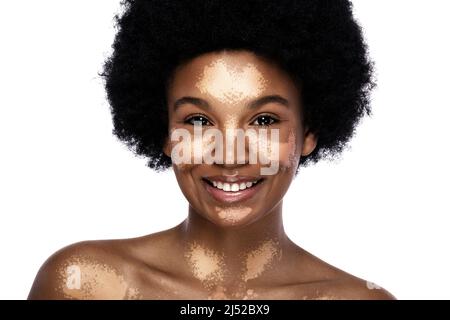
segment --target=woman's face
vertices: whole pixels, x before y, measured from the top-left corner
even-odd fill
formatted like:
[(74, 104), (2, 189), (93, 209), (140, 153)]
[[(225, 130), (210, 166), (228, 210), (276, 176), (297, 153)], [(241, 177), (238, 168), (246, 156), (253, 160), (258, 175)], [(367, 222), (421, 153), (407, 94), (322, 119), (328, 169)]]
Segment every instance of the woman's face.
[[(201, 55), (181, 66), (175, 72), (168, 92), (169, 126), (170, 132), (164, 151), (167, 155), (172, 157), (173, 167), (178, 182), (183, 193), (195, 211), (216, 225), (225, 226), (240, 226), (249, 224), (263, 217), (281, 201), (295, 175), (301, 155), (306, 155), (313, 151), (317, 139), (311, 134), (307, 134), (302, 124), (301, 109), (298, 90), (289, 76), (278, 67), (248, 51), (225, 51)], [(190, 139), (179, 133), (189, 133)], [(206, 162), (207, 154), (212, 160)], [(195, 141), (194, 133), (200, 138)], [(238, 135), (239, 130), (245, 134)]]

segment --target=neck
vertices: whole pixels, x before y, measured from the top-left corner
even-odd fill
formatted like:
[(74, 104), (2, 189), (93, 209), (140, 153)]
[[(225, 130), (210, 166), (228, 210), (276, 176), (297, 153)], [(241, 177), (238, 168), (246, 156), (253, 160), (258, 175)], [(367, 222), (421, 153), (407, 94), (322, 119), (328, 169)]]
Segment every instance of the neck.
[(194, 276), (209, 286), (226, 285), (239, 282), (256, 281), (268, 277), (270, 270), (276, 270), (276, 267), (280, 262), (283, 251), (288, 248), (290, 242), (284, 231), (282, 216), (282, 201), (269, 212), (265, 216), (254, 222), (244, 226), (225, 227), (216, 225), (196, 212), (194, 208), (190, 207), (188, 217), (180, 226), (180, 234), (185, 245), (185, 256)]

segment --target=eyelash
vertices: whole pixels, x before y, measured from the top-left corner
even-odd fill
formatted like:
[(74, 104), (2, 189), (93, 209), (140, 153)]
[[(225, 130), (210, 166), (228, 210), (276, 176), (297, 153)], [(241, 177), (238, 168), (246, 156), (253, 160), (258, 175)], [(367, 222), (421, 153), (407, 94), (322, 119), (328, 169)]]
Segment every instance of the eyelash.
[[(210, 120), (209, 122), (209, 119), (203, 115), (199, 115), (201, 114), (198, 115), (194, 115), (187, 118), (184, 122), (184, 123), (192, 125), (194, 125), (194, 123), (190, 121), (196, 118), (201, 118), (208, 122), (208, 123), (212, 124)], [(202, 125), (203, 127), (203, 122)], [(197, 121), (199, 121), (198, 119)], [(201, 119), (200, 121), (202, 121)]]
[(279, 122), (280, 120), (269, 114), (261, 114), (252, 121), (252, 124), (259, 119), (263, 117), (267, 117), (270, 121), (273, 121), (269, 124), (265, 124), (259, 125), (257, 123), (257, 126), (270, 126)]
[[(198, 121), (202, 122), (202, 126), (205, 125), (205, 126), (208, 124), (203, 124), (203, 121), (205, 121), (211, 125), (212, 125), (212, 123), (208, 118), (203, 115), (199, 114), (200, 115), (194, 115), (187, 118), (184, 122), (186, 124), (194, 125), (194, 121)], [(251, 125), (263, 117), (267, 117), (271, 122), (268, 124), (264, 124), (258, 125), (260, 124), (255, 124), (255, 126), (269, 126), (279, 122), (279, 119), (276, 118), (268, 114), (262, 114), (257, 117), (251, 122)], [(201, 118), (203, 120), (194, 120), (197, 118)]]

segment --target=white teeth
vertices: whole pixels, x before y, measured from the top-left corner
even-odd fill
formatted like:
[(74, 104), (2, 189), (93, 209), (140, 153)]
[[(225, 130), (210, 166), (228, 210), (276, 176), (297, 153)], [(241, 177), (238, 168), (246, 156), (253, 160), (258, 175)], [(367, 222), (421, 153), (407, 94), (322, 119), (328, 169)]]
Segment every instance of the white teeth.
[(224, 191), (229, 192), (236, 192), (242, 190), (244, 190), (251, 187), (259, 181), (257, 180), (250, 182), (233, 183), (221, 182), (212, 181), (213, 186)]

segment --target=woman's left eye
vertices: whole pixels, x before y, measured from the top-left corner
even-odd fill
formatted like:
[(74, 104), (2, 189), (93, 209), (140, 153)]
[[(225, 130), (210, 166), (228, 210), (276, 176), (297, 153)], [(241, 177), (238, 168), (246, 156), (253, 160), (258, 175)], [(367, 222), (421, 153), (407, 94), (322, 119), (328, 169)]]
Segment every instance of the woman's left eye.
[(274, 123), (278, 122), (278, 119), (275, 118), (269, 115), (262, 115), (258, 117), (252, 122), (252, 125), (264, 126), (268, 126), (273, 124)]

